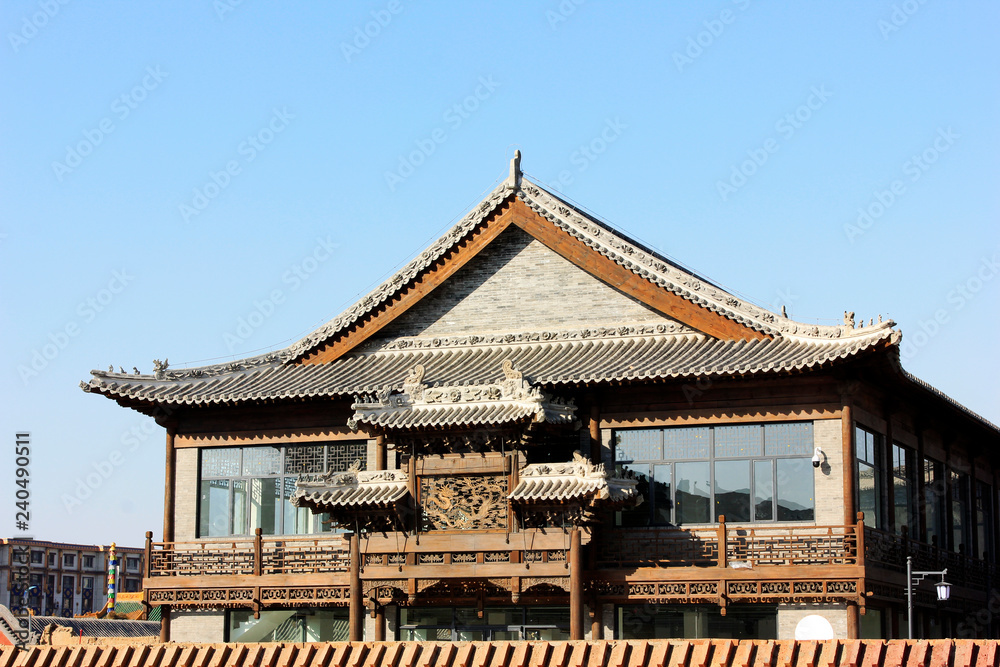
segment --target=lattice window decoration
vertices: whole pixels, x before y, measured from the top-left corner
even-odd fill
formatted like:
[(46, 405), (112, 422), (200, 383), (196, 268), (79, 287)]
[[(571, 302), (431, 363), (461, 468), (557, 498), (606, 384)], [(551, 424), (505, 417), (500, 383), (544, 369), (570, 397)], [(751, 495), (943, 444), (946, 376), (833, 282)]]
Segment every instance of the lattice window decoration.
[(665, 429), (663, 433), (664, 442), (663, 447), (663, 460), (708, 458), (710, 454), (711, 432), (711, 427), (685, 427)]
[(327, 461), (326, 469), (338, 472), (346, 470), (358, 460), (361, 460), (361, 470), (367, 469), (367, 442), (362, 441), (360, 442), (342, 442), (334, 443), (328, 446)]
[(475, 476), (425, 476), (420, 479), (420, 496), (423, 530), (445, 530), (505, 528), (507, 523), (507, 477), (503, 475), (479, 475)]
[(796, 423), (768, 424), (764, 426), (764, 447), (766, 456), (811, 456), (813, 452), (813, 422), (797, 422)]
[(242, 475), (247, 476), (264, 476), (279, 475), (281, 471), (281, 448), (273, 447), (248, 447), (243, 449)]
[(325, 472), (325, 460), (327, 447), (323, 445), (308, 445), (304, 446), (288, 446), (285, 451), (284, 472), (288, 474), (317, 473)]
[(202, 477), (227, 477), (240, 476), (240, 460), (241, 448), (207, 448), (201, 450), (202, 457), (201, 472)]
[(764, 429), (759, 425), (734, 425), (732, 426), (719, 426), (714, 428), (715, 452), (715, 457), (738, 457), (761, 456), (763, 448), (762, 438)]

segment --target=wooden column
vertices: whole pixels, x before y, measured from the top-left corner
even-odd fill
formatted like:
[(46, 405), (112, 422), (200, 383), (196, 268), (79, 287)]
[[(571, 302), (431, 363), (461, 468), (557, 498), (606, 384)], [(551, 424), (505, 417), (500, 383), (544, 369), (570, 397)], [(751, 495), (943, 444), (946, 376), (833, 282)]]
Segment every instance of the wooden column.
[(600, 408), (596, 401), (596, 397), (594, 397), (590, 405), (589, 422), (590, 444), (590, 457), (593, 464), (601, 463), (602, 459), (600, 429)]
[(375, 609), (375, 634), (374, 641), (380, 642), (385, 640), (386, 629), (385, 624), (385, 608), (381, 605), (377, 605)]
[(359, 536), (355, 531), (350, 537), (350, 561), (349, 572), (350, 580), (349, 603), (349, 641), (362, 641), (363, 637), (364, 609), (360, 573), (360, 559)]
[(159, 639), (159, 643), (165, 643), (170, 641), (171, 610), (169, 605), (160, 605), (161, 615), (161, 621)]
[(600, 640), (604, 639), (603, 634), (603, 605), (595, 599), (592, 608), (591, 637), (592, 640)]
[(376, 470), (386, 470), (387, 466), (387, 448), (384, 435), (376, 435)]
[(847, 639), (859, 639), (860, 635), (858, 606), (856, 602), (847, 602)]
[(174, 542), (175, 493), (175, 454), (174, 441), (176, 433), (176, 426), (169, 424), (166, 428), (166, 455), (163, 536), (163, 542)]
[(842, 400), (843, 404), (842, 413), (842, 451), (844, 507), (844, 525), (854, 524), (856, 520), (855, 499), (855, 475), (856, 461), (855, 434), (852, 405), (849, 397), (844, 396)]
[(584, 636), (583, 624), (584, 618), (583, 584), (582, 575), (583, 567), (580, 529), (574, 526), (570, 533), (570, 636), (570, 640), (582, 640)]

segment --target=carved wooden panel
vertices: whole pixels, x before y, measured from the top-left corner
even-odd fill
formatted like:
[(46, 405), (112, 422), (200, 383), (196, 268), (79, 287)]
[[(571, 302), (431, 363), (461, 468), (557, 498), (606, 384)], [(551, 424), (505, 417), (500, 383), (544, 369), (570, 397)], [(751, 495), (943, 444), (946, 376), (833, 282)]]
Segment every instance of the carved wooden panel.
[(493, 474), (489, 475), (465, 476), (444, 475), (420, 477), (420, 499), (422, 511), (422, 530), (500, 529), (507, 526), (507, 479), (505, 475)]

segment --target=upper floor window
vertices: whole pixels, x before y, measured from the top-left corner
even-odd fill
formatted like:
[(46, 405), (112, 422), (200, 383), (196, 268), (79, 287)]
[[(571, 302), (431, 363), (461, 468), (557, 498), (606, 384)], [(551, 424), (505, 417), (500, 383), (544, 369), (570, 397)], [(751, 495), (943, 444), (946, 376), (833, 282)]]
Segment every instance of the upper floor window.
[(126, 569), (129, 571), (138, 571), (140, 566), (140, 559), (137, 557), (128, 557), (126, 560)]
[(891, 451), (892, 461), (892, 486), (895, 532), (901, 535), (903, 526), (907, 527), (908, 535), (915, 538), (918, 528), (916, 512), (917, 507), (916, 500), (916, 475), (915, 454), (913, 450), (898, 443), (893, 443)]
[(199, 535), (203, 537), (250, 534), (259, 527), (264, 535), (287, 534), (307, 534), (329, 530), (329, 526), (307, 509), (294, 507), (290, 502), (298, 474), (345, 470), (359, 458), (365, 466), (367, 455), (367, 442), (362, 441), (281, 447), (213, 448), (201, 450), (200, 498), (199, 503)]
[(49, 567), (55, 567), (57, 562), (57, 552), (50, 552), (48, 555), (48, 563)]
[(84, 555), (82, 558), (84, 568), (93, 569), (95, 566), (95, 556), (91, 555)]
[(617, 524), (628, 526), (704, 523), (714, 522), (720, 514), (734, 522), (767, 521), (812, 521), (815, 515), (813, 471), (811, 460), (813, 452), (813, 423), (718, 426), (620, 430), (615, 433), (615, 457), (618, 470), (630, 470), (639, 476), (639, 490), (645, 500), (639, 507), (617, 513)]
[(951, 551), (968, 555), (974, 555), (972, 540), (972, 528), (970, 490), (970, 480), (968, 475), (952, 470), (950, 474), (949, 486), (951, 494), (952, 536)]
[(30, 560), (32, 564), (42, 564), (44, 561), (44, 551), (32, 551), (31, 553)]
[(857, 487), (856, 498), (858, 511), (863, 512), (865, 524), (875, 528), (886, 528), (884, 489), (884, 439), (882, 435), (859, 426), (856, 429), (856, 475)]
[(926, 534), (925, 541), (943, 548), (946, 544), (945, 535), (945, 492), (944, 469), (943, 464), (928, 458), (923, 458), (922, 464), (923, 484), (923, 497), (921, 503), (923, 510)]
[(75, 567), (76, 563), (76, 555), (68, 553), (63, 555), (63, 567), (70, 568)]

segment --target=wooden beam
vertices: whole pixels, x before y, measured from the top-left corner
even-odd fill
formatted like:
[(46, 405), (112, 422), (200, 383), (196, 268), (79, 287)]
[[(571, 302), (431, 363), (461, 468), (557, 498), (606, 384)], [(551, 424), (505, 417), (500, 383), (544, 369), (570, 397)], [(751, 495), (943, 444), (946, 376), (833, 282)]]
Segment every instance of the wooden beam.
[(625, 268), (591, 248), (584, 243), (538, 215), (520, 200), (514, 200), (510, 210), (514, 224), (563, 257), (609, 285), (674, 319), (716, 338), (734, 340), (762, 340), (770, 337), (702, 307), (655, 284)]
[(413, 280), (411, 284), (395, 295), (378, 309), (353, 325), (346, 332), (342, 332), (337, 339), (316, 349), (301, 359), (300, 364), (322, 364), (332, 362), (366, 340), (407, 311), (465, 265), (512, 223), (509, 205), (505, 204), (468, 237)]

